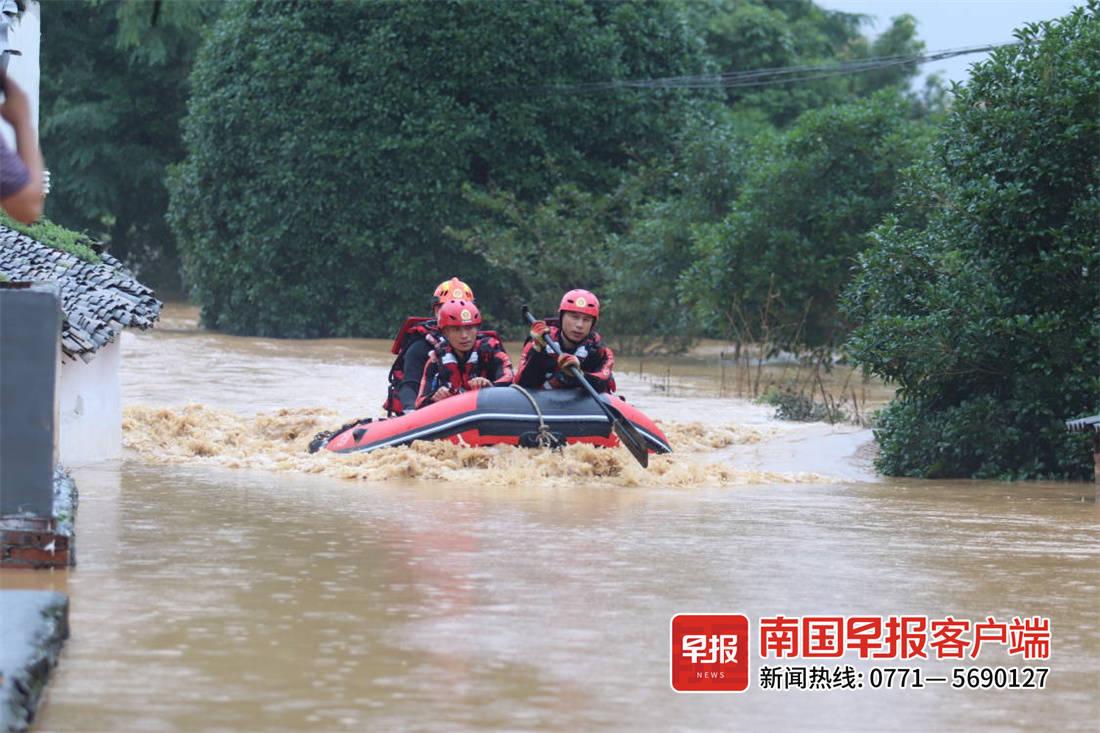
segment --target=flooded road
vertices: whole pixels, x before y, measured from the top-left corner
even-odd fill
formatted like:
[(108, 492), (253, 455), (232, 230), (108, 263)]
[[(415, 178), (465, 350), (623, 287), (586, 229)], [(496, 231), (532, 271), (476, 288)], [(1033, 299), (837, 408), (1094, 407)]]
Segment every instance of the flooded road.
[[(72, 632), (40, 716), (39, 731), (400, 730), (1093, 730), (1100, 715), (1100, 521), (1092, 485), (1061, 483), (925, 482), (874, 479), (860, 450), (870, 434), (857, 428), (772, 422), (769, 409), (733, 400), (671, 396), (625, 374), (620, 390), (665, 426), (678, 451), (646, 475), (623, 451), (569, 450), (562, 454), (437, 445), (313, 461), (301, 452), (313, 429), (377, 412), (387, 365), (380, 341), (295, 342), (232, 338), (194, 331), (185, 312), (154, 333), (124, 335), (127, 460), (79, 469), (78, 568), (67, 573), (3, 573), (3, 587), (52, 587), (70, 593)], [(760, 691), (736, 695), (677, 695), (669, 689), (669, 618), (687, 611), (761, 615), (918, 614), (967, 618), (1049, 615), (1054, 630), (1047, 690)], [(928, 662), (926, 670), (946, 673), (949, 662)], [(983, 664), (1016, 664), (996, 653)]]

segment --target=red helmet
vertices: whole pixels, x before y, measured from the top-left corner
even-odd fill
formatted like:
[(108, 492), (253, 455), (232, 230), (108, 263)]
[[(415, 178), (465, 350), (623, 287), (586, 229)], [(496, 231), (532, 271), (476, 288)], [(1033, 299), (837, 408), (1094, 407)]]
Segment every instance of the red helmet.
[(432, 307), (451, 300), (465, 300), (470, 302), (474, 302), (474, 295), (471, 288), (465, 283), (456, 277), (453, 277), (439, 284), (435, 290), (431, 301)]
[(451, 300), (443, 305), (438, 312), (437, 321), (440, 328), (455, 326), (480, 325), (482, 321), (479, 310), (471, 301), (463, 300)]
[(599, 301), (597, 297), (589, 291), (581, 289), (575, 289), (567, 292), (563, 297), (559, 306), (559, 313), (567, 311), (580, 313), (592, 316), (595, 320), (599, 318)]

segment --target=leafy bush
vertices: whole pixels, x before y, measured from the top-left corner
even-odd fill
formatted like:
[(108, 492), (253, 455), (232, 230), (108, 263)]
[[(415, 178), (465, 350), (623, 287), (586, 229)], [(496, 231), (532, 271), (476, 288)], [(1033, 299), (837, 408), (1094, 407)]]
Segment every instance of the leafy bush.
[(1000, 478), (1086, 478), (1091, 457), (1087, 448), (1087, 437), (1067, 432), (1061, 418), (1050, 408), (1044, 408), (1027, 399), (1006, 400), (990, 395), (980, 395), (957, 404), (931, 410), (925, 401), (898, 399), (878, 413), (874, 432), (880, 448), (877, 467), (887, 475), (905, 475), (925, 478), (960, 477), (981, 479)]
[(67, 229), (45, 218), (41, 218), (33, 224), (25, 225), (10, 218), (7, 214), (0, 212), (0, 224), (10, 229), (17, 230), (43, 244), (65, 252), (90, 263), (98, 263), (103, 260), (92, 247), (95, 243), (88, 235)]
[(1019, 45), (1002, 49), (975, 67), (969, 85), (956, 90), (957, 98), (931, 159), (913, 172), (905, 187), (904, 216), (886, 220), (873, 234), (874, 246), (860, 258), (859, 270), (844, 299), (848, 314), (860, 323), (847, 345), (854, 359), (876, 374), (899, 385), (899, 398), (883, 413), (876, 433), (881, 449), (877, 465), (886, 474), (932, 477), (1085, 478), (1093, 472), (1086, 436), (1066, 434), (1063, 420), (1100, 411), (1100, 121), (1100, 24), (1095, 0), (1060, 20), (1031, 25), (1017, 32)]
[(775, 418), (785, 420), (803, 422), (824, 422), (833, 423), (842, 422), (848, 420), (848, 414), (837, 404), (827, 404), (815, 401), (804, 393), (789, 389), (775, 389), (767, 391), (759, 401), (776, 407)]

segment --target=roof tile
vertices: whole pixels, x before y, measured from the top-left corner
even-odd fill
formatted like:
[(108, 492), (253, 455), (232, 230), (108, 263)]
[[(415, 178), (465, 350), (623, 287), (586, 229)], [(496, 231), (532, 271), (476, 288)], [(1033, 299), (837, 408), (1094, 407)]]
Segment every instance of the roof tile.
[(62, 351), (71, 358), (79, 357), (85, 361), (90, 360), (98, 349), (115, 339), (125, 326), (149, 329), (159, 317), (162, 304), (151, 289), (140, 283), (117, 259), (106, 253), (101, 254), (102, 263), (88, 263), (68, 253), (49, 247), (19, 232), (0, 225), (0, 272), (11, 281), (57, 281), (64, 318), (61, 337)]

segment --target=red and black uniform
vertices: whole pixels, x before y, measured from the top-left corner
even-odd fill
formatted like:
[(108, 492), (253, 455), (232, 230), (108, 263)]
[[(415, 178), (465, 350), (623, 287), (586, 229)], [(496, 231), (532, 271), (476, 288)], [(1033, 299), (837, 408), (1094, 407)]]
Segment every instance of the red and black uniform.
[(479, 377), (486, 378), (496, 386), (506, 386), (512, 383), (514, 375), (510, 359), (498, 337), (493, 332), (479, 333), (478, 338), (470, 352), (463, 358), (445, 340), (433, 348), (427, 360), (416, 403), (417, 409), (432, 403), (435, 392), (441, 387), (447, 387), (453, 395), (470, 390), (470, 380)]
[(397, 335), (390, 350), (396, 357), (388, 376), (389, 385), (386, 399), (383, 406), (389, 415), (399, 415), (414, 408), (425, 366), (432, 350), (441, 339), (436, 320), (422, 317), (409, 317)]
[[(614, 392), (616, 388), (613, 374), (614, 354), (610, 347), (604, 344), (598, 332), (593, 329), (583, 341), (572, 348), (568, 347), (560, 335), (559, 321), (547, 318), (548, 331), (546, 337), (558, 344), (564, 353), (576, 356), (580, 363), (580, 368), (588, 382), (599, 392)], [(558, 371), (557, 357), (547, 349), (535, 349), (533, 340), (529, 338), (525, 343), (515, 381), (519, 386), (553, 389), (579, 386), (573, 376)]]

